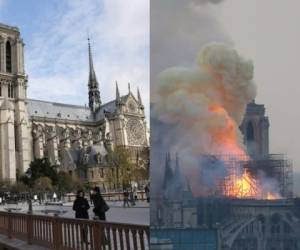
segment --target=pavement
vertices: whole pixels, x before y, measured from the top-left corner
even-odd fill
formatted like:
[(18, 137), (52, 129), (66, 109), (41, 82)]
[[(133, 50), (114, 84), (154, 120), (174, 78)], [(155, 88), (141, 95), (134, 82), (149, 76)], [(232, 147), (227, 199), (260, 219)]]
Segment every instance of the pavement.
[[(142, 201), (138, 201), (135, 206), (123, 208), (123, 202), (119, 201), (108, 201), (107, 203), (110, 208), (106, 214), (106, 219), (108, 222), (125, 223), (129, 224), (150, 225), (149, 207), (149, 203)], [(71, 218), (75, 218), (75, 213), (72, 209), (73, 202), (67, 202), (60, 205), (40, 205), (37, 203), (33, 203), (33, 214), (39, 214), (52, 216), (58, 213), (60, 217)], [(12, 204), (0, 205), (0, 211), (8, 211), (8, 209), (12, 209), (12, 212), (21, 212), (23, 213), (28, 211), (28, 203), (19, 203), (17, 204)], [(91, 220), (94, 216), (92, 204), (89, 210), (89, 216)]]

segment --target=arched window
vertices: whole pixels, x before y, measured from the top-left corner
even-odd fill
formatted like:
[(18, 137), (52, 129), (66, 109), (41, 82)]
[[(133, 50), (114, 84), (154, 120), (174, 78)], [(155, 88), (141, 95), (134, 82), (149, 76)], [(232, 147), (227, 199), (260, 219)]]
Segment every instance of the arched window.
[(11, 45), (9, 41), (7, 41), (6, 46), (6, 72), (11, 73), (12, 71), (12, 60)]

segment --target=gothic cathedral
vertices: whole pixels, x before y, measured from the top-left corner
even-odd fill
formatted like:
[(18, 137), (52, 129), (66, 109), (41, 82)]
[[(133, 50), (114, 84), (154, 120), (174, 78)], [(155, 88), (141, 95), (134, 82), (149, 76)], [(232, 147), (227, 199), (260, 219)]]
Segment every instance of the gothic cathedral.
[(142, 169), (149, 169), (149, 141), (143, 103), (139, 91), (134, 95), (129, 86), (127, 95), (120, 95), (117, 83), (115, 99), (107, 103), (102, 103), (97, 77), (94, 69), (90, 43), (88, 43), (89, 68), (88, 87), (89, 103), (88, 107), (28, 99), (27, 94), (28, 81), (24, 68), (24, 45), (18, 28), (0, 24), (0, 164), (0, 179), (15, 182), (18, 175), (22, 175), (28, 168), (31, 161), (38, 159), (47, 158), (52, 165), (56, 165), (61, 170), (73, 174), (80, 175), (79, 177), (92, 184), (99, 185), (106, 189), (114, 188), (105, 178), (108, 173), (114, 175), (115, 168), (109, 165), (106, 159), (108, 153), (118, 147), (123, 147), (128, 149), (136, 167)]

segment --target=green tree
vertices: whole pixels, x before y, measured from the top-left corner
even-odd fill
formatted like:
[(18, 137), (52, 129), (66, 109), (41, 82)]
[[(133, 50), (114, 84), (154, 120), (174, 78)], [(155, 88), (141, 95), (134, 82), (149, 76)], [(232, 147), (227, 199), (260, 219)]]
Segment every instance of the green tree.
[(135, 171), (135, 167), (131, 159), (131, 154), (129, 150), (129, 149), (122, 147), (116, 147), (114, 151), (111, 151), (108, 155), (108, 161), (112, 167), (116, 167), (116, 171), (118, 171), (118, 173), (116, 176), (116, 185), (114, 186), (120, 187), (121, 184), (122, 186), (123, 187), (128, 187), (130, 186), (130, 182), (136, 180), (135, 176), (136, 172)]
[(50, 165), (49, 161), (46, 159), (35, 159), (35, 160), (31, 162), (29, 167), (25, 174), (21, 177), (21, 181), (25, 183), (27, 185), (32, 188), (34, 187), (35, 181), (41, 177), (47, 177), (51, 180), (53, 185), (56, 185), (58, 179), (57, 172), (55, 167)]
[(63, 172), (59, 172), (57, 178), (58, 176), (57, 185), (58, 191), (63, 192), (69, 192), (84, 188), (83, 187), (83, 185), (81, 181), (76, 177), (71, 176), (69, 173), (65, 172), (61, 171)]

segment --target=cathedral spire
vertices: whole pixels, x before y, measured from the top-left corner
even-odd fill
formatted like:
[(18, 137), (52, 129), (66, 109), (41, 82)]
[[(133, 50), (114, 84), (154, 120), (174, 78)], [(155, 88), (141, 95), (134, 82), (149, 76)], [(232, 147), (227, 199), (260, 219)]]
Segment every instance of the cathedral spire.
[(140, 105), (141, 109), (145, 109), (144, 108), (141, 97), (140, 92), (138, 87), (137, 90), (138, 104)]
[(173, 178), (173, 172), (171, 164), (171, 159), (170, 152), (167, 152), (166, 154), (165, 165), (165, 169), (163, 183), (163, 189), (165, 189), (166, 190), (171, 182)]
[(128, 81), (128, 93), (132, 92), (131, 91), (130, 81), (129, 83)]
[(118, 82), (116, 80), (116, 103), (119, 104), (120, 104), (121, 100), (120, 98), (120, 94), (118, 86)]
[(101, 104), (100, 95), (99, 86), (94, 68), (92, 54), (90, 40), (90, 38), (88, 38), (88, 44), (89, 64), (89, 78), (88, 82), (89, 94), (89, 105), (90, 109), (94, 112), (99, 108)]

